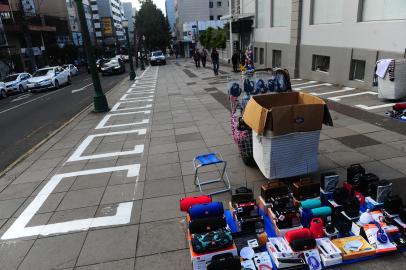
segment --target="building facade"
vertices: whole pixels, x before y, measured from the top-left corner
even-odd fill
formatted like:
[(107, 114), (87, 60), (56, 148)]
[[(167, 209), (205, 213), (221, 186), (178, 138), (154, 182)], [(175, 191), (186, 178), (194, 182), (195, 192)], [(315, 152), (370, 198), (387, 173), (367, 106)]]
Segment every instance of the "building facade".
[(130, 43), (133, 44), (134, 44), (134, 32), (135, 14), (134, 10), (132, 6), (132, 3), (128, 2), (124, 2), (122, 3), (123, 9), (124, 18), (127, 20), (128, 20), (128, 27)]
[(166, 14), (168, 21), (172, 31), (173, 33), (175, 30), (176, 21), (175, 14), (175, 6), (174, 1), (176, 0), (166, 0), (165, 2), (165, 6)]
[(235, 8), (233, 20), (248, 11), (253, 23), (248, 35), (249, 40), (243, 44), (252, 43), (254, 50), (256, 67), (274, 67), (279, 66), (288, 68), (292, 76), (313, 80), (327, 82), (361, 88), (371, 88), (376, 60), (384, 58), (405, 58), (406, 42), (406, 1), (364, 0), (260, 0), (253, 1), (244, 0), (237, 0), (240, 7), (239, 13)]

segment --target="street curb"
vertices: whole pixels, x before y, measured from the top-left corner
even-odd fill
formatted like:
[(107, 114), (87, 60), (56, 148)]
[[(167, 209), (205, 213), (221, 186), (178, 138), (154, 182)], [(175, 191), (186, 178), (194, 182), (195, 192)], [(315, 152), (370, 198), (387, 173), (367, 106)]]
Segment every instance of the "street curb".
[[(91, 103), (59, 127), (41, 141), (35, 145), (25, 153), (22, 155), (16, 160), (9, 165), (2, 171), (0, 173), (0, 178), (4, 176), (5, 174), (11, 170), (17, 165), (24, 160), (35, 151), (48, 141), (58, 133), (64, 128), (74, 121), (76, 119), (83, 113), (88, 110), (94, 105)], [(115, 86), (109, 90), (104, 94), (108, 94), (116, 88), (120, 87), (123, 83), (123, 82), (129, 78), (125, 77)]]

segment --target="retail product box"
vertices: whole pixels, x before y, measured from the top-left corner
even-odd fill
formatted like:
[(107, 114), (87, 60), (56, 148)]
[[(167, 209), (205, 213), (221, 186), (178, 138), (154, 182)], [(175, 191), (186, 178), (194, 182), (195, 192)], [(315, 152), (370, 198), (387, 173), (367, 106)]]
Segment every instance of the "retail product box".
[(364, 257), (375, 255), (375, 249), (361, 236), (351, 236), (349, 237), (339, 238), (331, 240), (332, 242), (342, 253), (343, 260), (351, 260)]
[[(363, 226), (363, 227), (365, 234), (367, 237), (368, 241), (372, 247), (374, 247), (376, 251), (376, 253), (385, 253), (397, 250), (397, 248), (395, 244), (388, 240), (386, 243), (382, 243), (377, 239), (378, 227), (374, 224), (367, 224)], [(385, 231), (384, 234), (388, 237)]]
[(269, 94), (252, 96), (247, 105), (244, 112), (243, 117), (244, 122), (258, 134), (262, 135), (266, 131), (271, 131), (273, 135), (281, 135), (296, 132), (304, 132), (320, 130), (323, 123), (332, 126), (332, 120), (326, 103), (320, 98), (306, 93), (298, 92), (289, 92), (291, 93)]
[(318, 170), (318, 149), (320, 134), (320, 130), (305, 132), (297, 132), (278, 136), (272, 135), (272, 132), (266, 132), (262, 135), (259, 135), (253, 130), (253, 156), (256, 163), (263, 174), (268, 179), (274, 179), (291, 177), (301, 175), (305, 175), (314, 172)]
[(319, 251), (322, 262), (324, 267), (329, 267), (335, 265), (341, 264), (342, 260), (341, 251), (333, 244), (329, 238), (318, 238), (317, 240), (316, 238), (317, 247)]
[(276, 225), (276, 217), (272, 211), (272, 209), (270, 208), (268, 208), (267, 215), (269, 218), (269, 219), (271, 222), (276, 235), (280, 237), (282, 237), (289, 231), (299, 229), (304, 227), (302, 225), (289, 228), (281, 229)]

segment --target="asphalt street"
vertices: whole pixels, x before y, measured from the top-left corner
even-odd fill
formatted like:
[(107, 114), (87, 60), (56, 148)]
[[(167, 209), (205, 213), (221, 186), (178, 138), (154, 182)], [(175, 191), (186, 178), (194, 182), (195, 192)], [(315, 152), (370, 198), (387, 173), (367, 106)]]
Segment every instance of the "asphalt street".
[[(61, 88), (57, 90), (44, 91), (39, 93), (26, 93), (10, 96), (6, 99), (0, 100), (0, 172), (59, 127), (87, 106), (93, 101), (93, 87), (91, 77), (88, 73), (82, 73), (72, 78), (72, 84)], [(109, 76), (100, 76), (103, 91), (106, 92), (113, 87), (129, 73), (124, 73), (126, 74)]]

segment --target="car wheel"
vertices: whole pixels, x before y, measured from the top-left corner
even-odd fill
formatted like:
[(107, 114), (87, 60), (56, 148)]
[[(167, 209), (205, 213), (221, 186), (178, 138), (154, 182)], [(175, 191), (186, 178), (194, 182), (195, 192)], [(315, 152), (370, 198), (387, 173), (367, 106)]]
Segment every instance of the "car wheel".
[(55, 80), (54, 85), (55, 89), (59, 89), (60, 86), (58, 80)]
[(0, 98), (2, 99), (7, 98), (7, 94), (5, 90), (1, 90), (0, 93)]
[(21, 93), (25, 92), (25, 90), (23, 86), (21, 84), (19, 87), (19, 92)]
[(67, 84), (70, 85), (72, 83), (71, 78), (69, 75), (67, 79)]

